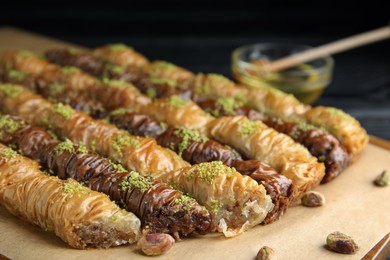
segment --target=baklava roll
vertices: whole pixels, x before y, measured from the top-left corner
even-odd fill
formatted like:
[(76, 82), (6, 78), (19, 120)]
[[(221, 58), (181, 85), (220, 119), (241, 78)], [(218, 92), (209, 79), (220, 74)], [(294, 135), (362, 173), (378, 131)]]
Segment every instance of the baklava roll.
[[(135, 87), (128, 83), (112, 80), (105, 80), (102, 82), (75, 67), (60, 67), (54, 64), (50, 64), (31, 53), (25, 55), (23, 51), (6, 51), (0, 55), (0, 60), (3, 64), (7, 63), (10, 68), (23, 72), (39, 79), (41, 91), (47, 95), (55, 94), (57, 97), (70, 96), (76, 97), (80, 95), (89, 97), (89, 99), (99, 102), (104, 105), (105, 109), (110, 111), (122, 107), (135, 107), (144, 105), (149, 103), (150, 99), (146, 96), (141, 94)], [(30, 68), (34, 65), (39, 66), (40, 70)]]
[(101, 193), (92, 191), (73, 180), (61, 180), (56, 177), (50, 177), (40, 171), (38, 163), (19, 155), (10, 148), (0, 145), (0, 202), (14, 215), (45, 230), (53, 232), (72, 247), (82, 249), (91, 247), (102, 248), (136, 242), (140, 233), (140, 220), (132, 213), (122, 210), (105, 195)]
[(112, 44), (104, 46), (97, 48), (95, 48), (92, 53), (95, 56), (108, 61), (112, 63), (117, 64), (127, 69), (138, 72), (147, 72), (149, 68), (150, 64), (149, 60), (144, 56), (133, 49), (123, 44)]
[(156, 179), (164, 178), (164, 180), (180, 190), (185, 191), (208, 209), (212, 215), (213, 228), (220, 232), (223, 232), (226, 237), (232, 237), (240, 234), (249, 228), (261, 223), (273, 208), (273, 204), (269, 195), (266, 195), (266, 191), (263, 185), (259, 184), (250, 177), (242, 175), (235, 170), (218, 161), (204, 163), (198, 164), (168, 173), (157, 173), (153, 174)]
[(192, 101), (186, 101), (177, 96), (172, 96), (170, 97), (156, 100), (142, 107), (139, 112), (143, 114), (148, 115), (155, 120), (159, 122), (163, 122), (172, 127), (176, 128), (180, 127), (184, 127), (190, 129), (195, 129), (204, 132), (205, 130), (205, 126), (211, 121), (215, 119), (204, 111)]
[(276, 89), (268, 87), (260, 87), (252, 88), (247, 86), (239, 85), (221, 75), (215, 74), (198, 74), (192, 87), (195, 92), (209, 95), (211, 97), (216, 97), (220, 98), (233, 97), (240, 99), (248, 105), (269, 116), (281, 118), (281, 119), (302, 114), (309, 110), (310, 106), (301, 103), (293, 96)]
[(272, 166), (278, 172), (291, 179), (296, 187), (296, 193), (293, 197), (298, 198), (305, 192), (318, 185), (324, 176), (325, 172), (323, 163), (319, 163), (316, 158), (312, 156), (306, 148), (299, 144), (294, 142), (291, 138), (268, 127), (259, 121), (252, 121), (244, 116), (238, 116), (234, 117), (222, 117), (213, 121), (208, 125), (209, 135), (219, 141), (231, 146), (248, 158), (259, 160)]
[(41, 95), (46, 98), (54, 99), (65, 104), (69, 105), (78, 110), (91, 115), (98, 118), (102, 118), (106, 116), (106, 112), (101, 102), (95, 100), (91, 100), (89, 96), (86, 92), (79, 91), (75, 91), (71, 88), (64, 84), (58, 83), (54, 83), (50, 84), (45, 80), (39, 77), (36, 77), (17, 70), (4, 70), (0, 72), (0, 82), (15, 84), (21, 85)]
[(356, 156), (361, 153), (361, 152), (368, 142), (369, 139), (366, 131), (355, 118), (343, 112), (342, 110), (330, 107), (319, 106), (313, 108), (309, 110), (304, 114), (302, 116), (305, 120), (311, 124), (324, 128), (331, 133), (344, 145), (348, 152), (353, 156), (352, 159), (356, 159)]

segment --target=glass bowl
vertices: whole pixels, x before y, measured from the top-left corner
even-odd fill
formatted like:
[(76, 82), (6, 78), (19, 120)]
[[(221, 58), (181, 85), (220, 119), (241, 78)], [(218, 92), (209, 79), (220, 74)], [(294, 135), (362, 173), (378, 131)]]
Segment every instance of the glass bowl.
[(232, 72), (235, 79), (242, 84), (254, 87), (274, 87), (287, 93), (291, 93), (300, 101), (307, 104), (311, 104), (319, 98), (332, 79), (334, 62), (332, 57), (328, 56), (290, 68), (283, 70), (264, 74), (264, 62), (276, 60), (294, 54), (313, 48), (309, 46), (291, 44), (273, 43), (262, 43), (242, 46), (233, 51), (232, 56)]

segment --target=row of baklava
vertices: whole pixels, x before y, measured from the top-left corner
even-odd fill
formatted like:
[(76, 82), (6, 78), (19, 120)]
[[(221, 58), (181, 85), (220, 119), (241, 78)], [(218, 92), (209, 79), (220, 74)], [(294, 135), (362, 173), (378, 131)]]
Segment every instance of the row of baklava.
[[(320, 109), (310, 108), (294, 101), (289, 109), (274, 108), (273, 98), (277, 96), (290, 101), (295, 99), (277, 92), (268, 90), (251, 90), (215, 75), (195, 75), (183, 69), (164, 62), (149, 62), (145, 57), (123, 45), (101, 47), (92, 52), (81, 52), (73, 49), (49, 51), (45, 53), (46, 60), (64, 67), (52, 64), (26, 51), (7, 51), (0, 55), (0, 80), (9, 83), (0, 85), (1, 112), (18, 116), (23, 119), (5, 118), (17, 122), (25, 121), (49, 129), (62, 139), (68, 138), (78, 145), (68, 144), (70, 153), (65, 156), (54, 148), (65, 144), (57, 140), (36, 139), (31, 148), (23, 148), (33, 137), (24, 138), (16, 130), (10, 131), (12, 142), (4, 138), (0, 141), (16, 146), (25, 155), (38, 161), (62, 179), (71, 178), (84, 183), (90, 188), (108, 194), (110, 198), (137, 215), (143, 224), (154, 232), (165, 232), (173, 234), (205, 233), (209, 231), (221, 231), (227, 236), (234, 236), (259, 223), (269, 223), (279, 218), (286, 210), (289, 204), (321, 181), (326, 182), (334, 178), (355, 158), (367, 141), (366, 133), (355, 120), (331, 109)], [(324, 121), (322, 128), (317, 127), (309, 115), (321, 110), (324, 115), (334, 111), (336, 121), (342, 119), (340, 126), (349, 129), (350, 133), (355, 134), (356, 141), (352, 143), (349, 136), (342, 136), (348, 129), (334, 128), (335, 122)], [(104, 156), (115, 162), (123, 165), (126, 170), (106, 159), (91, 159), (97, 156)], [(74, 110), (62, 103), (90, 114), (94, 119), (83, 113)], [(257, 93), (258, 101), (250, 100)], [(36, 94), (55, 102), (63, 102), (54, 104)], [(47, 159), (59, 154), (59, 159)], [(81, 152), (80, 146), (90, 150)]]

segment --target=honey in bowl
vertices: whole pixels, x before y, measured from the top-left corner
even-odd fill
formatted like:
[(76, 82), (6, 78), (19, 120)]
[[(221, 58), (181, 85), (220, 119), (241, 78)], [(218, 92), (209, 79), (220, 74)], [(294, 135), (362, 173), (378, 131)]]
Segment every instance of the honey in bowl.
[(267, 65), (270, 61), (285, 57), (289, 55), (303, 51), (312, 48), (307, 46), (284, 44), (256, 44), (241, 47), (235, 50), (232, 56), (232, 73), (236, 80), (242, 84), (254, 87), (267, 88), (272, 87), (294, 95), (300, 101), (307, 104), (311, 104), (317, 100), (331, 81), (333, 69), (333, 59), (329, 56), (313, 61), (295, 66), (291, 68), (275, 72), (267, 72)]

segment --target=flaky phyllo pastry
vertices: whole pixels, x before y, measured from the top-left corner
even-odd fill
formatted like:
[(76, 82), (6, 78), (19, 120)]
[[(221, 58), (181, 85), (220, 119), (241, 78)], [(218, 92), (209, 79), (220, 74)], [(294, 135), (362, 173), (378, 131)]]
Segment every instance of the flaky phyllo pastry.
[(83, 144), (75, 145), (68, 138), (63, 142), (56, 139), (45, 129), (28, 124), (18, 118), (0, 114), (0, 142), (14, 147), (24, 155), (38, 161), (45, 171), (51, 175), (55, 175), (64, 180), (71, 178), (81, 183), (93, 190), (105, 193), (121, 207), (136, 214), (140, 219), (143, 227), (152, 232), (172, 234), (176, 236), (181, 235), (187, 235), (193, 232), (204, 234), (208, 231), (211, 223), (211, 217), (207, 210), (201, 206), (193, 199), (174, 189), (167, 184), (150, 178), (144, 178), (134, 171), (128, 172), (120, 165), (100, 156), (86, 148)]
[(122, 210), (105, 195), (91, 190), (72, 180), (61, 180), (55, 177), (50, 177), (41, 172), (37, 163), (18, 154), (13, 150), (1, 144), (0, 149), (0, 202), (13, 214), (32, 224), (39, 226), (45, 230), (53, 232), (72, 247), (77, 248), (97, 247), (102, 248), (135, 242), (140, 234), (140, 220), (132, 213)]
[[(271, 88), (254, 88), (240, 85), (220, 75), (214, 74), (197, 74), (165, 61), (151, 61), (133, 49), (121, 44), (100, 47), (90, 52), (73, 49), (56, 49), (46, 51), (42, 57), (26, 51), (7, 51), (0, 53), (0, 86), (0, 109), (3, 113), (21, 117), (16, 119), (7, 115), (0, 117), (0, 141), (19, 149), (24, 155), (39, 161), (46, 170), (62, 179), (71, 178), (84, 183), (89, 188), (106, 193), (121, 206), (135, 213), (141, 220), (141, 226), (149, 231), (185, 235), (193, 232), (203, 234), (209, 231), (223, 232), (228, 238), (234, 236), (260, 223), (269, 224), (280, 218), (294, 200), (319, 184), (331, 181), (355, 160), (367, 143), (367, 134), (358, 121), (338, 109), (326, 107), (313, 107), (301, 103), (292, 96)], [(45, 129), (50, 130), (63, 141), (55, 140)]]
[(249, 158), (256, 159), (268, 163), (280, 173), (291, 179), (297, 188), (295, 196), (296, 198), (300, 197), (303, 193), (318, 185), (324, 175), (324, 165), (318, 162), (316, 158), (311, 155), (304, 147), (296, 143), (290, 138), (268, 127), (259, 121), (254, 122), (249, 120), (245, 117), (241, 116), (235, 117), (222, 117), (214, 121), (208, 126), (210, 135), (216, 139), (225, 143), (235, 148)]
[[(264, 187), (249, 177), (241, 175), (235, 170), (226, 166), (219, 162), (215, 162), (196, 165), (189, 167), (187, 163), (172, 152), (157, 145), (153, 139), (136, 137), (123, 132), (108, 124), (92, 119), (88, 116), (61, 104), (53, 104), (19, 86), (7, 84), (2, 84), (0, 88), (0, 106), (3, 111), (10, 114), (17, 115), (30, 122), (49, 128), (60, 136), (68, 138), (77, 143), (82, 142), (88, 147), (122, 164), (128, 170), (137, 170), (141, 175), (148, 176), (172, 185), (195, 199), (213, 214), (213, 220), (217, 230), (224, 232), (226, 236), (233, 236), (241, 233), (249, 227), (261, 223), (273, 206), (271, 199), (266, 193)], [(225, 194), (229, 194), (229, 199), (225, 198)]]

